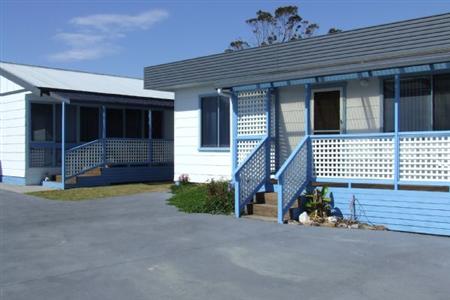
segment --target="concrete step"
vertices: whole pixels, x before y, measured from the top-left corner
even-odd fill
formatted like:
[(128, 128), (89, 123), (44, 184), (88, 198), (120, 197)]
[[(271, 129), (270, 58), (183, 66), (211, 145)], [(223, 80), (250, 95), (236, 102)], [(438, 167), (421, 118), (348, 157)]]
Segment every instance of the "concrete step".
[(273, 217), (269, 217), (254, 215), (243, 215), (243, 219), (244, 218), (255, 220), (270, 222), (277, 222), (277, 219)]

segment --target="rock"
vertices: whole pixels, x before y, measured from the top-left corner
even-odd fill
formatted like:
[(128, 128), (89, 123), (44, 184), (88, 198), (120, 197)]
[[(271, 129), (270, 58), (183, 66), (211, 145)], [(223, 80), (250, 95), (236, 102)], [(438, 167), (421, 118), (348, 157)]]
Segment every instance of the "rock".
[(310, 218), (306, 212), (304, 212), (300, 214), (299, 218), (299, 222), (302, 224), (309, 224), (311, 223), (311, 219)]
[(347, 228), (347, 224), (343, 223), (339, 223), (338, 222), (337, 227), (342, 228)]
[(321, 224), (321, 226), (328, 227), (336, 227), (336, 223), (329, 222), (325, 222)]
[(358, 229), (359, 228), (359, 224), (352, 224), (348, 226), (350, 227), (348, 228), (353, 229)]
[(336, 224), (338, 221), (337, 217), (335, 216), (331, 216), (327, 218), (327, 222), (330, 223)]

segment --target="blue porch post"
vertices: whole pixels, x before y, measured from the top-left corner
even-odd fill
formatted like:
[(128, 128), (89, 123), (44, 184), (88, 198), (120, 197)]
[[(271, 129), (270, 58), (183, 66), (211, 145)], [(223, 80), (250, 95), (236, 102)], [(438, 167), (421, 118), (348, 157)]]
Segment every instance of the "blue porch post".
[(270, 159), (271, 149), (271, 144), (273, 143), (271, 135), (271, 107), (272, 89), (268, 89), (267, 91), (266, 98), (266, 135), (269, 137), (268, 142), (265, 149), (266, 153), (266, 160), (265, 164), (266, 168), (266, 180), (265, 189), (267, 192), (270, 188), (271, 182), (271, 163)]
[(65, 167), (65, 160), (66, 162), (65, 155), (65, 105), (65, 101), (62, 101), (61, 106), (61, 156), (61, 179), (62, 189), (65, 189), (65, 180), (66, 176)]
[(148, 129), (148, 162), (151, 166), (152, 162), (152, 111), (150, 110), (148, 110), (148, 125), (147, 123)]
[(395, 142), (394, 149), (394, 186), (395, 190), (398, 190), (398, 183), (400, 175), (399, 176), (400, 170), (400, 152), (399, 154), (400, 149), (399, 128), (400, 114), (399, 116), (400, 110), (400, 96), (401, 98), (400, 89), (400, 75), (396, 74), (394, 78), (394, 135), (394, 144)]
[(307, 143), (307, 179), (308, 182), (311, 179), (312, 175), (313, 162), (312, 153), (312, 144), (310, 136), (311, 134), (311, 113), (310, 109), (311, 95), (311, 84), (305, 84), (305, 113), (304, 117), (305, 121), (305, 136), (308, 138)]
[(104, 104), (102, 107), (102, 139), (103, 157), (103, 164), (106, 164), (106, 108)]
[(237, 168), (238, 164), (237, 154), (238, 144), (238, 139), (237, 141), (238, 133), (238, 125), (237, 127), (238, 119), (238, 99), (234, 91), (231, 96), (232, 108), (232, 181), (234, 186), (235, 196), (234, 194), (235, 200), (234, 198), (235, 204), (235, 214), (236, 218), (240, 218), (240, 203), (239, 198), (240, 192), (239, 181), (235, 172)]

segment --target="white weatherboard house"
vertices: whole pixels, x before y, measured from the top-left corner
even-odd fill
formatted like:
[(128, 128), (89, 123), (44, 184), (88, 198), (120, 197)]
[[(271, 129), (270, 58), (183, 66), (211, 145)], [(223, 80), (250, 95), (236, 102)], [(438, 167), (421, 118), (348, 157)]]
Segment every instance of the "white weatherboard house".
[(175, 91), (175, 180), (182, 174), (188, 174), (192, 182), (204, 182), (212, 178), (232, 179), (235, 187), (236, 216), (243, 214), (247, 205), (256, 198), (267, 202), (253, 204), (253, 213), (272, 214), (281, 223), (291, 207), (309, 185), (328, 185), (332, 193), (334, 207), (347, 216), (351, 215), (350, 202), (355, 202), (356, 215), (363, 221), (382, 224), (394, 230), (450, 235), (450, 13), (360, 29), (269, 46), (213, 55), (145, 68), (145, 88)]
[(122, 182), (164, 180), (173, 179), (173, 93), (143, 89), (143, 81), (139, 79), (0, 62), (0, 173), (3, 183), (20, 184), (42, 184), (54, 187), (94, 186)]

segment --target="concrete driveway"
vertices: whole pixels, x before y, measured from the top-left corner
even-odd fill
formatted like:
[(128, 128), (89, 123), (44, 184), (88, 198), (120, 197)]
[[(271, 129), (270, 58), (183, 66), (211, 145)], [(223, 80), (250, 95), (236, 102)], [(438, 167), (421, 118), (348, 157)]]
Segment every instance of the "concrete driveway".
[(319, 228), (285, 225), (224, 216), (190, 215), (177, 212), (175, 208), (164, 204), (169, 194), (155, 193), (80, 202), (62, 202), (45, 200), (0, 190), (1, 253), (0, 260), (0, 299), (109, 299), (346, 299), (450, 299), (450, 238), (387, 232)]

